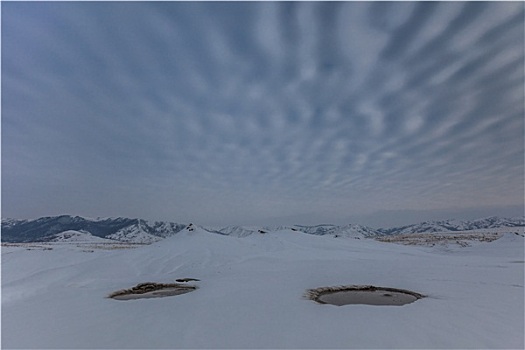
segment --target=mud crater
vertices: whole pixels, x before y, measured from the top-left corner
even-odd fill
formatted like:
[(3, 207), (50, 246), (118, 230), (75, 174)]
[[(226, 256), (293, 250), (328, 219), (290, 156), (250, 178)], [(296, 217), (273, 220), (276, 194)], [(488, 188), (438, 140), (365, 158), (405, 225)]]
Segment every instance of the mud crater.
[[(173, 296), (189, 293), (197, 289), (197, 286), (178, 283), (163, 283), (148, 282), (144, 283), (141, 283), (129, 289), (124, 289), (113, 292), (107, 297), (117, 300), (128, 300), (148, 298), (153, 298)], [(193, 281), (197, 279), (189, 279)]]
[(318, 303), (335, 305), (339, 306), (355, 304), (393, 306), (400, 306), (414, 302), (425, 297), (422, 294), (408, 290), (385, 287), (379, 287), (368, 285), (349, 285), (345, 286), (323, 287), (307, 290), (305, 297)]

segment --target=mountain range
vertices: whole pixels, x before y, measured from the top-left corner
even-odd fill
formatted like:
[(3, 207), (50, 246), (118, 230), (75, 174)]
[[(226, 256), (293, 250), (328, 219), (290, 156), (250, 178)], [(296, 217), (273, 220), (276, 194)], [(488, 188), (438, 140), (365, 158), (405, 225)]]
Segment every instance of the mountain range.
[[(176, 234), (184, 229), (192, 230), (195, 225), (178, 223), (125, 218), (105, 218), (90, 219), (78, 216), (62, 215), (63, 216), (45, 217), (33, 220), (2, 219), (1, 226), (1, 241), (14, 243), (33, 242), (84, 240), (101, 240), (149, 244)], [(254, 234), (263, 234), (284, 229), (288, 229), (314, 235), (350, 238), (371, 238), (379, 236), (403, 234), (465, 231), (485, 229), (525, 227), (525, 217), (517, 218), (503, 218), (494, 216), (470, 221), (449, 220), (439, 221), (428, 221), (399, 227), (374, 229), (370, 227), (354, 224), (340, 226), (327, 224), (323, 225), (307, 226), (299, 225), (275, 227), (255, 227), (231, 226), (217, 229), (200, 227), (209, 232), (227, 236), (244, 237)]]

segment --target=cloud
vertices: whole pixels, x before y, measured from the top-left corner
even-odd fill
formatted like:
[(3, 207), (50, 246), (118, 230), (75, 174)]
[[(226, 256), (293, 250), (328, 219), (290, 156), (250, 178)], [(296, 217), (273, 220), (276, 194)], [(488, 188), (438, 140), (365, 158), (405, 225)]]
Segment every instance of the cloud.
[[(320, 222), (330, 211), (344, 218), (350, 210), (361, 213), (400, 208), (445, 208), (452, 201), (466, 207), (485, 201), (507, 206), (522, 201), (523, 173), (518, 170), (523, 164), (523, 3), (162, 3), (8, 3), (3, 6), (3, 82), (2, 146), (4, 211), (11, 216), (46, 215), (46, 210), (72, 212), (93, 216), (122, 215), (172, 219), (179, 214), (194, 221), (232, 222), (243, 216), (248, 221), (263, 217), (300, 217), (305, 213), (318, 212)], [(42, 204), (54, 193), (52, 204)]]

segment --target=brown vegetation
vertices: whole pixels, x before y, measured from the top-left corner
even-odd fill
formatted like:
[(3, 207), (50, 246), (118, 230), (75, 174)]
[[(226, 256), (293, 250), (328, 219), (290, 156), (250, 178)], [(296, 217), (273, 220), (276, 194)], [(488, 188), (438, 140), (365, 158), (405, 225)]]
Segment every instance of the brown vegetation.
[(474, 241), (483, 242), (491, 242), (500, 238), (501, 234), (497, 232), (470, 232), (468, 233), (459, 232), (455, 233), (430, 233), (408, 234), (404, 234), (380, 237), (376, 238), (378, 241), (408, 245), (423, 245), (428, 246), (441, 245), (456, 244), (463, 247), (466, 247), (470, 245), (469, 243)]

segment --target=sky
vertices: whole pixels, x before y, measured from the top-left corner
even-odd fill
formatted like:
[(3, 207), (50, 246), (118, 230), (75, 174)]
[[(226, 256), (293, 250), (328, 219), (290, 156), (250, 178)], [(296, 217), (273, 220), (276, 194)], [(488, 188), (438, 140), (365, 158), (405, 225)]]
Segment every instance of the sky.
[(374, 227), (386, 227), (433, 219), (471, 219), (490, 215), (513, 216), (524, 215), (524, 2), (19, 2), (1, 2), (1, 133), (2, 217), (25, 218), (66, 214), (94, 217), (120, 216), (206, 225), (364, 224)]

